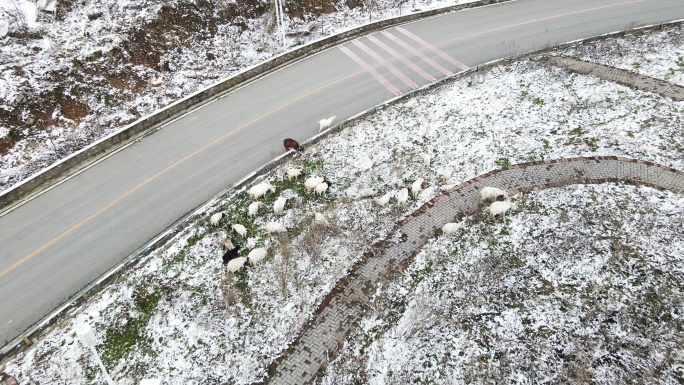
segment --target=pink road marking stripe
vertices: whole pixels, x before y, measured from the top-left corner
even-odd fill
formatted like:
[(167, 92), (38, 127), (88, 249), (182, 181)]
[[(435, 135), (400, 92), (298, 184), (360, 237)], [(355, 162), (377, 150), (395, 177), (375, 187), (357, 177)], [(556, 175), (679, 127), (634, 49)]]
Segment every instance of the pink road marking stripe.
[(404, 42), (400, 39), (385, 30), (381, 33), (402, 47), (415, 55), (419, 58), (447, 76), (453, 75), (453, 73), (428, 57), (418, 50)]
[(427, 80), (435, 83), (436, 79), (421, 68), (405, 57), (401, 55), (396, 51), (382, 42), (378, 39), (371, 35), (372, 36), (368, 36), (368, 39), (381, 48), (387, 52), (417, 73)]
[(402, 92), (392, 84), (372, 67), (344, 46), (339, 46), (339, 49), (343, 52), (353, 60), (374, 77), (384, 86), (391, 92), (396, 96), (401, 96)]
[(453, 58), (433, 45), (419, 37), (407, 30), (401, 27), (396, 27), (395, 29), (417, 42), (421, 44), (439, 56), (460, 68), (464, 70), (470, 68), (463, 63)]
[(414, 81), (409, 78), (394, 66), (382, 57), (369, 48), (358, 40), (351, 42), (361, 49), (378, 62), (384, 66), (404, 83), (412, 89), (415, 89), (419, 87)]

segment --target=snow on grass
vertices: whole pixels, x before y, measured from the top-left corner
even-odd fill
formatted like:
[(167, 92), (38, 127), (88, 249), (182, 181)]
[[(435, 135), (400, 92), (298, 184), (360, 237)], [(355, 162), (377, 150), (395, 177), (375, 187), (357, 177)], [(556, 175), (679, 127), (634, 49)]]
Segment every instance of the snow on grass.
[(463, 383), (588, 383), (678, 383), (684, 378), (681, 319), (684, 315), (684, 196), (645, 187), (607, 184), (603, 185), (576, 185), (522, 194), (513, 198), (520, 206), (504, 220), (491, 220), (482, 215), (466, 218), (466, 225), (454, 235), (436, 238), (424, 247), (404, 274), (394, 282), (380, 284), (368, 308), (373, 309), (359, 324), (342, 353), (330, 367), (320, 384), (365, 383), (373, 384), (410, 383), (452, 384)]
[[(385, 239), (393, 225), (444, 189), (501, 166), (527, 161), (589, 155), (617, 155), (646, 159), (684, 170), (684, 141), (681, 130), (684, 104), (586, 76), (573, 74), (540, 61), (524, 60), (469, 75), (443, 87), (385, 109), (318, 143), (265, 176), (277, 189), (263, 200), (265, 205), (255, 219), (246, 215), (250, 200), (243, 191), (216, 205), (227, 217), (217, 228), (204, 222), (184, 231), (162, 249), (154, 252), (111, 287), (8, 365), (8, 370), (24, 383), (72, 383), (100, 378), (92, 358), (74, 338), (73, 327), (88, 321), (99, 337), (98, 352), (119, 384), (134, 384), (142, 378), (158, 376), (178, 383), (198, 381), (248, 383), (264, 378), (267, 366), (292, 342), (326, 294), (375, 241)], [(542, 243), (529, 241), (535, 236), (552, 238), (564, 226), (550, 215), (537, 217), (538, 226), (528, 228), (518, 215), (502, 225), (481, 226), (482, 238), (473, 239), (472, 257), (490, 260), (491, 274), (500, 270), (497, 260), (519, 270), (525, 248)], [(259, 266), (249, 266), (235, 275), (222, 271), (219, 242), (227, 238), (241, 246), (241, 256), (256, 247), (270, 247), (272, 252)], [(493, 285), (501, 296), (494, 303), (478, 297), (479, 313), (500, 312), (483, 318), (490, 329), (504, 323), (512, 328), (523, 320), (501, 306), (515, 300), (523, 304), (528, 299)], [(359, 196), (363, 188), (374, 187), (385, 193), (408, 187), (417, 178), (424, 178), (429, 186), (404, 208), (397, 208), (393, 199), (385, 208)], [(580, 249), (575, 243), (552, 244), (542, 250), (549, 255), (555, 248), (585, 259), (594, 247), (598, 257), (573, 274), (604, 274), (596, 269), (610, 242), (602, 240)], [(445, 374), (423, 367), (424, 376), (452, 375), (457, 379), (481, 369), (494, 377), (508, 373), (506, 366), (491, 372), (484, 354), (496, 354), (471, 341), (466, 354), (479, 354), (480, 366), (457, 367)], [(332, 186), (323, 197), (306, 194), (302, 179), (287, 181), (284, 171), (295, 166), (302, 167), (308, 175), (326, 175)], [(551, 278), (564, 282), (551, 265), (539, 273), (527, 294), (556, 293)], [(541, 328), (545, 316), (560, 324), (578, 324), (576, 315), (564, 321), (557, 310), (527, 316), (541, 331), (537, 341), (550, 335)], [(414, 328), (418, 334), (421, 325), (442, 324), (439, 306), (435, 303)], [(613, 225), (608, 216), (594, 227), (576, 225), (577, 239)], [(620, 190), (594, 195), (618, 212)], [(288, 227), (287, 234), (267, 236), (262, 226), (274, 220)], [(679, 198), (653, 192), (662, 206), (680, 210)], [(285, 215), (274, 215), (271, 204), (280, 195), (288, 198)], [(681, 236), (681, 217), (669, 216), (672, 225), (669, 243)], [(515, 253), (490, 256), (501, 236)], [(436, 182), (442, 168), (449, 166), (456, 171), (445, 186)], [(617, 219), (633, 227), (618, 227), (622, 232), (641, 229), (637, 219)], [(512, 352), (501, 350), (506, 357), (534, 357), (531, 349)], [(239, 238), (231, 228), (235, 222), (247, 227), (247, 239)], [(324, 213), (331, 226), (312, 224), (314, 212)], [(402, 352), (404, 341), (394, 347), (377, 345), (378, 355), (391, 351)], [(431, 271), (422, 272), (428, 282), (449, 283)], [(613, 375), (611, 362), (601, 366), (606, 372), (591, 371), (594, 377)], [(651, 238), (652, 248), (645, 247), (642, 259), (663, 248)], [(378, 319), (370, 319), (361, 325), (367, 331), (380, 328)], [(605, 343), (581, 354), (602, 357)], [(576, 197), (558, 196), (559, 202), (584, 202), (583, 193)], [(540, 199), (520, 198), (530, 213)], [(427, 169), (418, 154), (429, 153), (434, 163)], [(561, 340), (562, 354), (571, 354), (569, 340)], [(637, 212), (652, 225), (650, 208)], [(372, 373), (378, 382), (393, 369)], [(468, 343), (458, 333), (447, 337), (459, 343)], [(479, 338), (487, 343), (492, 337), (483, 330)], [(522, 276), (505, 282), (513, 286), (522, 282)], [(567, 210), (566, 216), (575, 218), (577, 210)], [(398, 324), (403, 334), (411, 325)], [(636, 213), (626, 210), (614, 218)], [(599, 276), (597, 284), (613, 278)], [(592, 329), (588, 323), (580, 339)], [(410, 288), (392, 289), (407, 294)], [(643, 344), (641, 337), (626, 337)], [(480, 318), (468, 322), (479, 327)]]
[(633, 35), (594, 42), (582, 45), (578, 45), (563, 51), (562, 54), (573, 56), (586, 60), (629, 70), (684, 86), (684, 31), (681, 25), (662, 31)]
[[(448, 186), (457, 184), (500, 166), (523, 162), (575, 156), (608, 155), (623, 155), (662, 163), (679, 169), (683, 168), (684, 143), (681, 135), (683, 103), (675, 103), (659, 96), (634, 90), (588, 76), (581, 76), (534, 61), (522, 61), (462, 78), (439, 90), (388, 108), (382, 112), (340, 133), (338, 140), (324, 141), (317, 149), (331, 167), (332, 179), (349, 179), (350, 190), (354, 191), (371, 184), (383, 190), (396, 189), (420, 177), (428, 181), (428, 191), (435, 191), (439, 170), (451, 166), (455, 171)], [(434, 157), (429, 171), (423, 167), (419, 155), (422, 151)]]

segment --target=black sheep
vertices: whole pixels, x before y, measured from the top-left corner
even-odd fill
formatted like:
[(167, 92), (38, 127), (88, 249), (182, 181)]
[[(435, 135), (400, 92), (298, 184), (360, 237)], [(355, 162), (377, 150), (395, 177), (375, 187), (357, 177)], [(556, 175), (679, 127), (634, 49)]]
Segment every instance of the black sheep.
[(231, 260), (238, 257), (238, 253), (240, 248), (240, 246), (235, 246), (233, 249), (229, 250), (225, 253), (224, 254), (222, 258), (223, 262), (223, 264), (226, 264)]

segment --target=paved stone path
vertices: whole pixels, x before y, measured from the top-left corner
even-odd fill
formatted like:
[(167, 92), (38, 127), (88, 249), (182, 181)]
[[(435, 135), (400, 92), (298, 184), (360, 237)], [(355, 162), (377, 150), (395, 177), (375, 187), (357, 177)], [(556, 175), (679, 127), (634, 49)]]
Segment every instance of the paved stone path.
[(618, 83), (626, 86), (644, 91), (656, 93), (676, 101), (684, 101), (684, 87), (669, 82), (633, 72), (628, 70), (580, 60), (573, 58), (561, 56), (553, 56), (546, 58), (549, 62), (555, 65), (566, 68), (577, 73), (593, 75), (602, 79)]
[[(625, 158), (608, 156), (604, 157), (573, 158), (520, 164), (487, 173), (454, 187), (429, 201), (395, 227), (391, 233), (399, 238), (398, 243), (376, 244), (349, 275), (341, 279), (335, 288), (321, 304), (314, 319), (304, 329), (289, 351), (271, 366), (268, 384), (283, 384), (296, 385), (311, 383), (318, 373), (325, 370), (328, 361), (333, 359), (349, 333), (364, 314), (364, 303), (375, 290), (373, 283), (390, 269), (406, 265), (428, 240), (436, 236), (443, 225), (458, 216), (469, 215), (482, 209), (479, 205), (479, 191), (482, 187), (491, 186), (502, 188), (513, 194), (522, 191), (576, 184), (619, 182), (643, 185), (684, 193), (684, 172), (650, 162)], [(391, 235), (388, 239), (397, 239)]]

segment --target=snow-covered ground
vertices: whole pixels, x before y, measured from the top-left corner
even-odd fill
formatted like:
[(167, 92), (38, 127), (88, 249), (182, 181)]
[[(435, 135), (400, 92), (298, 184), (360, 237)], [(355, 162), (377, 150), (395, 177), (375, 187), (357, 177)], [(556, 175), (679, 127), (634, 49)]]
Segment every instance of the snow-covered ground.
[(369, 311), (319, 384), (366, 383), (370, 384), (607, 383), (679, 383), (684, 377), (684, 331), (681, 326), (684, 314), (684, 196), (643, 187), (606, 184), (602, 185), (576, 185), (522, 194), (513, 198), (519, 206), (515, 213), (508, 215), (506, 221), (468, 218), (459, 233), (431, 240), (416, 257), (409, 269), (395, 282), (377, 282), (378, 288), (366, 307)]
[(623, 38), (594, 42), (585, 46), (581, 45), (567, 50), (564, 53), (581, 59), (628, 70), (674, 83), (680, 85), (684, 85), (684, 48), (682, 44), (684, 40), (684, 30), (680, 28), (674, 28), (665, 33), (652, 33), (628, 36)]
[[(646, 159), (684, 170), (684, 104), (528, 59), (466, 76), (428, 94), (389, 107), (310, 148), (267, 176), (278, 188), (255, 219), (247, 217), (246, 208), (250, 201), (243, 192), (222, 204), (228, 219), (216, 228), (205, 224), (188, 229), (149, 257), (8, 365), (7, 371), (26, 384), (103, 382), (91, 355), (75, 338), (74, 328), (89, 322), (98, 336), (98, 351), (118, 384), (135, 384), (143, 377), (160, 377), (171, 383), (249, 383), (265, 377), (267, 365), (286, 348), (326, 294), (373, 242), (384, 238), (395, 223), (445, 189), (500, 166), (534, 160), (593, 155), (617, 155)], [(380, 286), (376, 300), (378, 312), (386, 305), (393, 315), (391, 323), (378, 324), (376, 313), (370, 314), (323, 382), (330, 383), (355, 377), (377, 383), (449, 382), (477, 378), (525, 383), (569, 377), (614, 384), (637, 376), (645, 381), (669, 383), (682, 378), (682, 269), (684, 196), (638, 187), (608, 185), (567, 187), (517, 196), (522, 207), (497, 224), (474, 215), (464, 230), (452, 238), (438, 238), (425, 247), (402, 280)], [(272, 247), (273, 255), (235, 275), (223, 272), (218, 242), (228, 237), (241, 246), (243, 255), (256, 246)], [(421, 177), (429, 186), (406, 208), (382, 207), (359, 197), (362, 188), (372, 186), (384, 192), (395, 191)], [(304, 193), (302, 182), (283, 179), (286, 168), (301, 166), (310, 174), (326, 175), (333, 183), (326, 197), (313, 197)], [(659, 46), (660, 63), (676, 63), (684, 45), (679, 39), (674, 47), (667, 33), (655, 33), (646, 47)], [(275, 219), (289, 228), (287, 235), (266, 236), (262, 225)], [(284, 216), (273, 215), (272, 204), (277, 196), (290, 198)], [(457, 171), (445, 186), (437, 182), (440, 169), (449, 166)], [(247, 240), (237, 237), (229, 225), (242, 222), (248, 229)], [(312, 224), (314, 212), (322, 212), (332, 225), (325, 227)], [(426, 169), (417, 154), (431, 153), (434, 163)], [(395, 355), (405, 372), (387, 358)]]
[[(155, 1), (87, 0), (76, 2), (59, 2), (55, 0), (0, 0), (0, 112), (0, 192), (93, 142), (178, 99), (285, 51), (270, 29), (271, 15), (249, 19), (242, 15), (230, 18), (232, 1), (210, 1), (196, 2), (192, 0)], [(307, 33), (286, 35), (286, 50), (379, 19), (412, 12), (468, 2), (473, 0), (413, 0), (398, 2), (391, 0), (373, 0), (371, 13), (365, 8), (349, 8), (346, 1), (328, 2), (337, 11), (329, 14), (306, 13), (303, 19), (285, 17), (286, 31)]]

